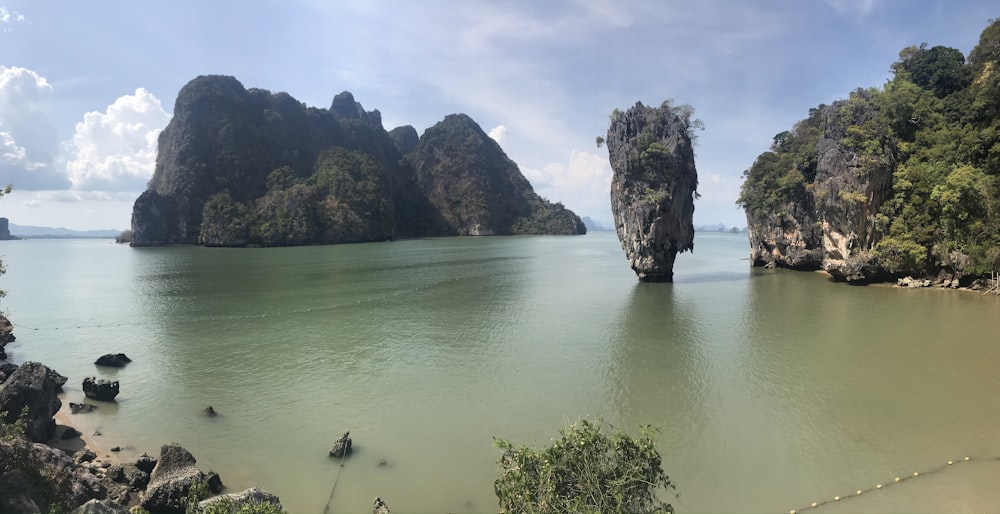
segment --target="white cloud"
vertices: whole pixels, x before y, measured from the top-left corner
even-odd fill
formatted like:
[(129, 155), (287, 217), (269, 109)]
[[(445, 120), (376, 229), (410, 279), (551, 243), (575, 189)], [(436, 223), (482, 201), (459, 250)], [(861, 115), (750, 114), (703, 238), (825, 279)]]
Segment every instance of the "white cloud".
[(501, 145), (506, 135), (507, 128), (502, 124), (493, 128), (488, 132), (488, 136), (493, 139), (497, 143)]
[(606, 156), (578, 150), (572, 149), (567, 162), (550, 162), (540, 169), (523, 168), (522, 172), (529, 180), (538, 194), (553, 201), (560, 201), (581, 216), (585, 215), (608, 220), (610, 212), (610, 188), (612, 177), (612, 171)]
[(53, 89), (46, 79), (30, 69), (0, 65), (0, 152), (0, 182), (24, 189), (58, 189), (68, 187), (69, 183), (63, 175), (57, 172), (53, 165), (60, 147), (58, 135), (50, 120), (50, 106)]
[(5, 7), (0, 5), (0, 23), (5, 25), (11, 23), (23, 23), (27, 21), (24, 15), (19, 13), (16, 11), (10, 11)]
[(139, 87), (134, 94), (120, 97), (103, 112), (88, 112), (76, 126), (75, 134), (69, 144), (71, 157), (66, 164), (66, 170), (75, 190), (143, 191), (154, 170), (157, 151), (157, 137), (170, 119), (159, 99), (144, 89)]

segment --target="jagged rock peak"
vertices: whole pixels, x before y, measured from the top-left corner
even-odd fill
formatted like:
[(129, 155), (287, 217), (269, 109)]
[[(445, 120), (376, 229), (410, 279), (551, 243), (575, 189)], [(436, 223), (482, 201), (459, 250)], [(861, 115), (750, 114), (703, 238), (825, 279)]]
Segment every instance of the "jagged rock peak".
[(611, 166), (614, 172), (611, 189), (611, 204), (618, 236), (631, 266), (641, 281), (656, 282), (670, 282), (673, 278), (673, 264), (677, 253), (693, 249), (693, 201), (698, 182), (695, 165), (691, 130), (698, 122), (692, 119), (693, 110), (688, 106), (672, 106), (668, 100), (658, 108), (648, 107), (639, 102), (625, 112), (614, 110), (606, 138)]
[(390, 131), (389, 135), (392, 140), (395, 147), (400, 155), (405, 155), (413, 151), (416, 147), (419, 141), (419, 136), (415, 128), (410, 125), (406, 125), (397, 127)]

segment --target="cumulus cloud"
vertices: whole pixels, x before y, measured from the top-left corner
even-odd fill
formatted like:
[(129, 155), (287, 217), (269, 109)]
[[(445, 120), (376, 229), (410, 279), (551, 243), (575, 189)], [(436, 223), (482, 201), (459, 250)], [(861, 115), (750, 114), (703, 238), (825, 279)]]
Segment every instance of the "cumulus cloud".
[(498, 143), (498, 145), (502, 143), (506, 135), (507, 128), (502, 124), (493, 128), (488, 132), (488, 136)]
[(8, 67), (0, 65), (0, 181), (4, 184), (11, 183), (21, 189), (59, 189), (68, 187), (69, 183), (64, 174), (57, 171), (53, 165), (60, 149), (58, 135), (49, 118), (50, 103), (53, 91), (47, 80), (31, 70), (19, 67)]
[(138, 191), (143, 190), (154, 171), (157, 148), (157, 137), (171, 117), (165, 112), (159, 99), (144, 89), (139, 87), (134, 94), (120, 97), (103, 112), (88, 112), (77, 125), (70, 145), (70, 155), (65, 168), (75, 190)]
[(567, 162), (556, 162), (548, 163), (540, 169), (525, 168), (521, 171), (529, 179), (537, 193), (553, 201), (560, 201), (581, 216), (585, 215), (602, 218), (607, 218), (610, 213), (610, 188), (612, 177), (612, 171), (606, 157), (589, 152), (572, 149)]

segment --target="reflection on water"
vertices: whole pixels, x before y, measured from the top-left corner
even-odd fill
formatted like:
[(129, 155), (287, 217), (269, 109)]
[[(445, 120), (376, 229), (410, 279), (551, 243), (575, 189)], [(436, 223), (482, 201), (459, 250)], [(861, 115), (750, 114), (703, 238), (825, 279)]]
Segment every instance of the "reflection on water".
[[(398, 511), (481, 512), (496, 510), (494, 436), (541, 447), (569, 422), (588, 416), (633, 432), (641, 423), (659, 426), (665, 469), (678, 486), (679, 498), (670, 500), (681, 511), (784, 511), (965, 455), (996, 455), (995, 427), (1000, 421), (997, 373), (1000, 299), (968, 293), (838, 285), (817, 274), (748, 269), (745, 235), (698, 233), (696, 251), (678, 258), (674, 284), (638, 284), (612, 233), (579, 237), (448, 238), (373, 244), (272, 249), (128, 248), (97, 241), (18, 241), (1, 243), (9, 272), (0, 283), (10, 293), (4, 303), (17, 327), (18, 342), (8, 348), (17, 360), (40, 359), (70, 377), (64, 401), (81, 401), (81, 378), (96, 374), (121, 380), (120, 402), (72, 419), (82, 431), (100, 430), (107, 446), (122, 445), (126, 460), (172, 440), (184, 445), (235, 490), (255, 484), (277, 493), (293, 512), (322, 511), (337, 480), (331, 511), (364, 511), (378, 495)], [(996, 463), (978, 462), (960, 470), (943, 472), (879, 493), (822, 507), (826, 510), (997, 510)], [(350, 429), (357, 453), (342, 468), (326, 454), (333, 439)], [(125, 352), (135, 361), (122, 370), (95, 369), (93, 359), (107, 352)], [(213, 419), (201, 414), (208, 404), (220, 413)]]

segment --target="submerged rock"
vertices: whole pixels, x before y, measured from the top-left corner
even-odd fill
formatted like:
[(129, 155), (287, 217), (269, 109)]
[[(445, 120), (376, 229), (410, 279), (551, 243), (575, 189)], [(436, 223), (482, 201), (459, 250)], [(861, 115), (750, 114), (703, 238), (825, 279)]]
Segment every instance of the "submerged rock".
[(693, 225), (694, 197), (698, 183), (691, 136), (692, 122), (690, 107), (676, 107), (665, 102), (658, 108), (647, 107), (639, 102), (625, 112), (615, 111), (606, 138), (611, 166), (614, 172), (611, 188), (611, 204), (618, 236), (631, 266), (641, 281), (654, 282), (670, 282), (673, 278), (673, 265), (677, 252), (693, 250), (694, 229)]
[(101, 356), (95, 361), (95, 365), (113, 367), (122, 367), (133, 361), (123, 353), (111, 354), (110, 353)]
[(335, 441), (329, 452), (329, 455), (335, 457), (342, 458), (350, 455), (352, 451), (352, 441), (349, 436), (350, 432), (348, 431), (343, 434), (339, 439)]
[(98, 380), (94, 377), (88, 377), (84, 379), (82, 386), (85, 394), (89, 398), (101, 401), (113, 401), (119, 393), (119, 382), (102, 379)]
[(96, 405), (83, 403), (78, 403), (70, 402), (69, 405), (72, 414), (84, 414), (92, 412), (98, 408)]

